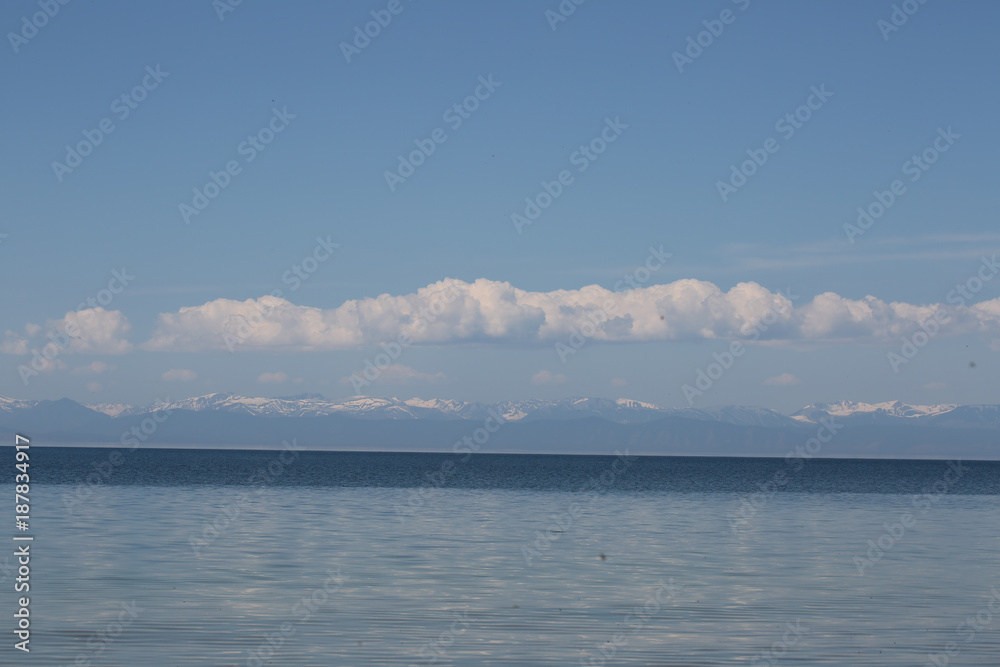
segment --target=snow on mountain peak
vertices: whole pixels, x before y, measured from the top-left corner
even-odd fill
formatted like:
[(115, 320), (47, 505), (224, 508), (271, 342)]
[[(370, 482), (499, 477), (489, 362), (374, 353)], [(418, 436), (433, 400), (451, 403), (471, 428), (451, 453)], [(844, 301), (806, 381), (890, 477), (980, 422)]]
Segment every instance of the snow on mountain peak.
[(0, 411), (9, 412), (14, 410), (25, 409), (33, 406), (38, 402), (19, 399), (14, 399), (3, 396), (0, 396)]
[(865, 416), (870, 418), (885, 417), (902, 418), (906, 419), (931, 416), (951, 411), (957, 407), (953, 404), (911, 405), (898, 401), (887, 401), (875, 403), (858, 402), (845, 400), (833, 403), (824, 403), (807, 405), (792, 415), (794, 419), (807, 422), (815, 422), (818, 416), (826, 415), (832, 417), (848, 418)]
[(87, 404), (84, 406), (90, 409), (107, 415), (111, 417), (116, 417), (133, 413), (135, 409), (133, 406), (121, 403), (101, 403), (99, 404)]
[(615, 399), (615, 403), (620, 406), (637, 409), (662, 410), (660, 406), (632, 399), (620, 398)]
[[(411, 420), (418, 419), (483, 421), (496, 414), (506, 421), (595, 418), (621, 423), (642, 423), (667, 418), (706, 420), (740, 425), (776, 427), (817, 424), (823, 419), (834, 418), (853, 425), (902, 423), (911, 424), (946, 424), (1000, 426), (1000, 406), (958, 406), (951, 404), (910, 405), (900, 401), (862, 402), (848, 400), (808, 405), (789, 416), (769, 409), (746, 406), (727, 406), (703, 408), (664, 408), (651, 403), (625, 398), (572, 397), (560, 399), (528, 399), (485, 403), (443, 398), (424, 399), (416, 397), (403, 400), (393, 397), (357, 396), (329, 400), (318, 393), (274, 398), (242, 396), (230, 393), (218, 392), (154, 405), (134, 406), (122, 403), (101, 403), (86, 405), (89, 409), (116, 418), (149, 413), (161, 409), (195, 411), (218, 411), (250, 416), (279, 417), (287, 418), (340, 416), (366, 420)], [(32, 409), (41, 402), (0, 396), (0, 414)]]

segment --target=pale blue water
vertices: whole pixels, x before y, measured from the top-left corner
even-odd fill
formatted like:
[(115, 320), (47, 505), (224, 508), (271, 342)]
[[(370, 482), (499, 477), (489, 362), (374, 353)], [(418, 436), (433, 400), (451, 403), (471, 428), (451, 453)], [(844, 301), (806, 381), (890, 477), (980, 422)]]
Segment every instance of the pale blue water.
[[(579, 491), (583, 483), (613, 469), (614, 457), (477, 456), (467, 461), (443, 454), (302, 454), (256, 490), (245, 482), (253, 470), (277, 460), (277, 452), (132, 451), (87, 493), (75, 484), (108, 458), (109, 449), (33, 449), (32, 640), (30, 658), (3, 646), (0, 665), (85, 665), (727, 665), (731, 664), (922, 665), (953, 641), (951, 665), (1000, 665), (1000, 598), (990, 607), (992, 587), (1000, 591), (1000, 463), (970, 462), (957, 479), (944, 461), (811, 461), (795, 470), (780, 459), (639, 458), (614, 470), (597, 493)], [(781, 469), (789, 479), (734, 530), (730, 524), (744, 499)], [(409, 504), (426, 473), (438, 471), (445, 460), (458, 466), (439, 488), (428, 482), (425, 501)], [(886, 549), (870, 566), (856, 563), (880, 537)], [(907, 511), (914, 518), (898, 539), (884, 535)], [(249, 652), (265, 646), (269, 632), (278, 646), (260, 663)], [(3, 596), (5, 611), (14, 612), (13, 593)], [(8, 592), (12, 574), (0, 572)], [(976, 625), (957, 626), (971, 615)], [(913, 500), (926, 487), (931, 496)]]

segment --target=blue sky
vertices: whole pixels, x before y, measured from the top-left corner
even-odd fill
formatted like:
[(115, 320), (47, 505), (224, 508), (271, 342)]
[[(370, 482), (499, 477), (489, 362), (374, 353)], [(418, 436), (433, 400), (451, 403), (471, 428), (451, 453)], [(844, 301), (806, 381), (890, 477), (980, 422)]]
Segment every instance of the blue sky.
[[(577, 395), (629, 397), (665, 405), (755, 404), (788, 411), (814, 401), (899, 399), (913, 403), (999, 403), (996, 368), (1000, 340), (1000, 284), (989, 261), (1000, 248), (994, 181), (998, 148), (995, 26), (1000, 10), (994, 3), (925, 3), (890, 32), (894, 3), (610, 3), (588, 0), (556, 24), (559, 2), (451, 3), (388, 3), (244, 3), (223, 14), (208, 2), (66, 4), (36, 30), (23, 27), (41, 10), (38, 2), (7, 2), (0, 10), (6, 44), (0, 62), (7, 91), (2, 171), (0, 395), (141, 403), (219, 391), (277, 396), (317, 391), (331, 397), (358, 394), (350, 380), (401, 334), (414, 337), (361, 394), (490, 400)], [(896, 181), (905, 189), (852, 244), (844, 228)], [(229, 162), (239, 171), (189, 223), (181, 211)], [(566, 169), (572, 179), (529, 226), (511, 222)], [(413, 314), (447, 288), (459, 295), (421, 334)], [(419, 146), (435, 145), (412, 174), (390, 189), (385, 174)], [(615, 285), (649, 260), (651, 247), (671, 256), (628, 293)], [(753, 155), (767, 157), (725, 201), (717, 185)], [(123, 267), (133, 279), (96, 312), (73, 312), (106, 289)], [(348, 59), (343, 51), (373, 14), (392, 20)], [(71, 171), (58, 167), (86, 133), (101, 140)], [(684, 393), (714, 362), (729, 366), (701, 394)], [(32, 350), (44, 351), (48, 331), (64, 344), (31, 374)], [(252, 312), (264, 313), (230, 351), (224, 342)], [(988, 276), (967, 299), (947, 295), (977, 275)], [(312, 270), (294, 291), (293, 267), (319, 255)], [(677, 58), (700, 35), (704, 48), (678, 71)], [(731, 365), (715, 360), (736, 341), (746, 345)], [(906, 163), (926, 150), (937, 160), (917, 172)], [(805, 119), (791, 133), (776, 123), (797, 112)], [(588, 318), (598, 323), (588, 336), (571, 338)], [(460, 126), (449, 108), (466, 103)], [(577, 151), (597, 139), (592, 160)], [(260, 131), (261, 151), (243, 143)], [(282, 302), (256, 301), (278, 289)], [(74, 321), (79, 336), (58, 337)]]

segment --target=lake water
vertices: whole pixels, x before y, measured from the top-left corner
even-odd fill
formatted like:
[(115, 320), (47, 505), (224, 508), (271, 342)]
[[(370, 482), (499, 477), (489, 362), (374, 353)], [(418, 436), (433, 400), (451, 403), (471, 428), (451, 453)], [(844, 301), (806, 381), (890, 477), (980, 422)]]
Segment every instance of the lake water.
[[(32, 446), (31, 654), (0, 648), (0, 664), (8, 665), (651, 665), (927, 665), (933, 653), (940, 664), (1000, 666), (1000, 462), (971, 462), (709, 458), (408, 454), (50, 448)], [(10, 550), (0, 556), (5, 608), (14, 613)]]

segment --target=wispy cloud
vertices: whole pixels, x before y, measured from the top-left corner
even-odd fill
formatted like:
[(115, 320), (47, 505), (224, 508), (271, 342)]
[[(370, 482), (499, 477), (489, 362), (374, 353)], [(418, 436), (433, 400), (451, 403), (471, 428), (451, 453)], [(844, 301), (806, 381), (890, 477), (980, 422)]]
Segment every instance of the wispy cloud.
[(172, 369), (163, 373), (161, 377), (165, 381), (192, 381), (197, 378), (197, 374), (193, 371), (188, 369)]
[[(376, 381), (388, 384), (397, 384), (401, 385), (419, 383), (438, 383), (445, 382), (449, 380), (448, 376), (442, 372), (432, 373), (426, 373), (418, 371), (408, 366), (397, 364), (392, 364), (382, 369)], [(349, 375), (340, 379), (341, 384), (351, 384), (351, 378)]]
[(542, 370), (532, 376), (530, 382), (534, 385), (548, 385), (565, 383), (567, 380), (566, 376), (562, 374), (554, 374), (547, 370)]
[(790, 373), (784, 373), (777, 376), (766, 378), (761, 384), (765, 386), (791, 386), (800, 384), (801, 382), (797, 377)]
[(76, 368), (71, 371), (71, 374), (80, 375), (85, 375), (90, 374), (97, 375), (114, 370), (116, 370), (117, 366), (110, 365), (102, 361), (95, 361), (90, 364)]

